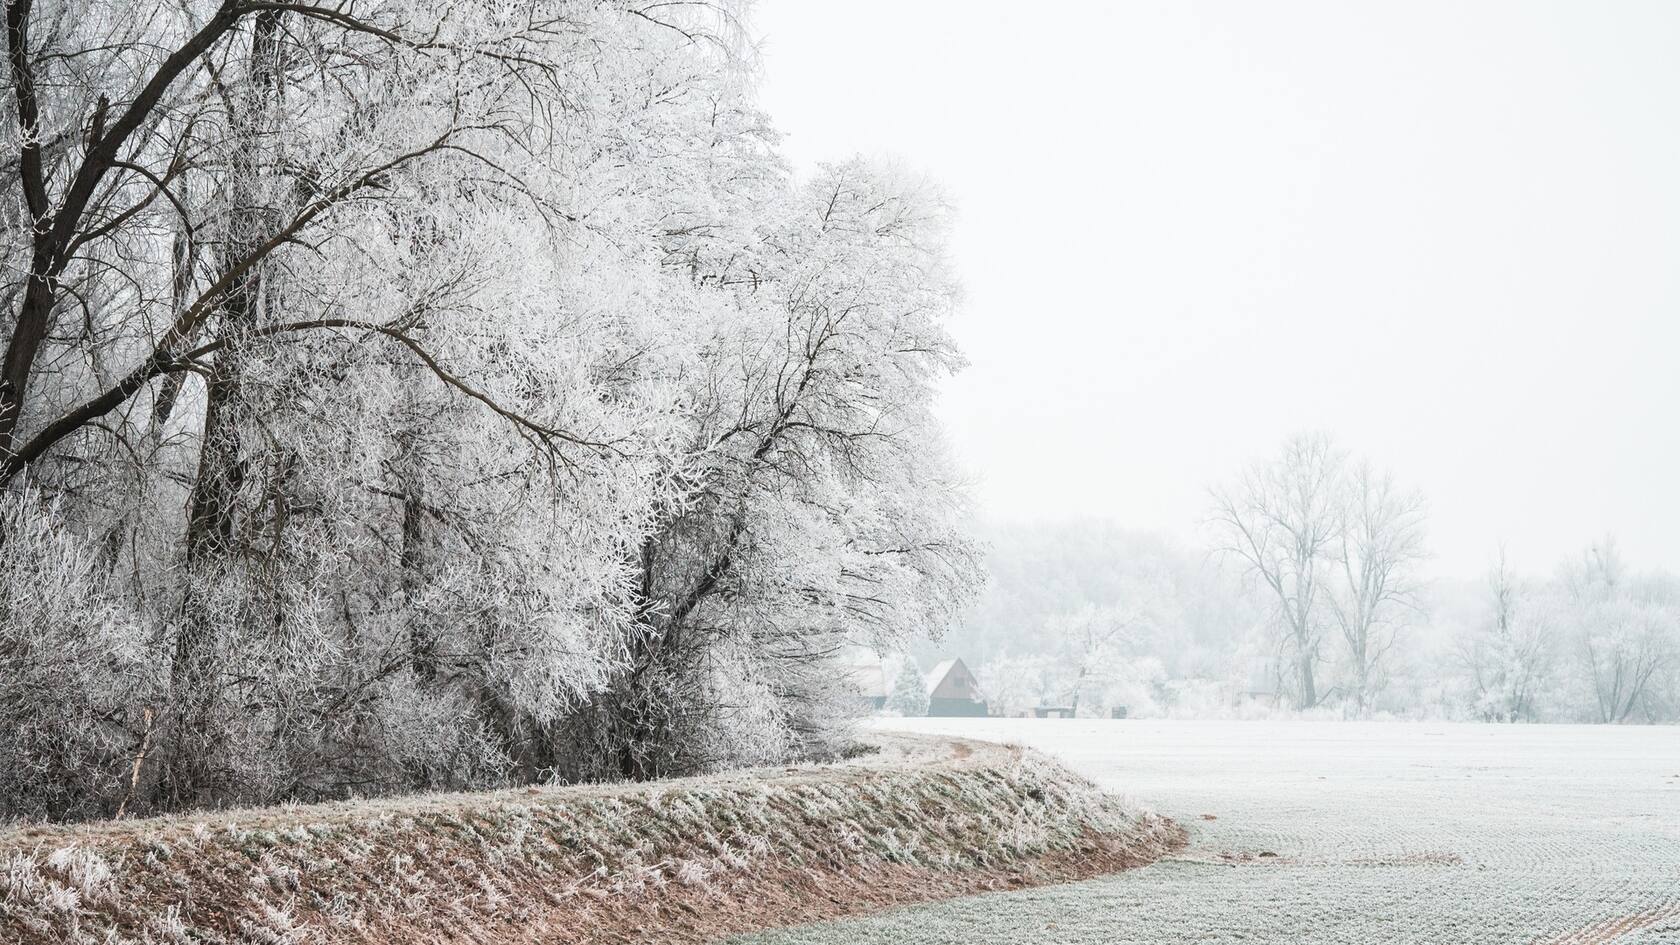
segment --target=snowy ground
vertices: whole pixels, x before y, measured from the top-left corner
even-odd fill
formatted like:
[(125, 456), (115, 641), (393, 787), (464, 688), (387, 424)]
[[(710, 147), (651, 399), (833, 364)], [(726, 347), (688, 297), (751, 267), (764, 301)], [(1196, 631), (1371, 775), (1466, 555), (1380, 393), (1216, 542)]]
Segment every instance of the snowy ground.
[(1458, 724), (1000, 720), (911, 720), (894, 727), (1020, 742), (1051, 752), (1102, 783), (1177, 818), (1192, 830), (1186, 851), (1150, 867), (1091, 882), (969, 898), (882, 915), (735, 940), (756, 945), (898, 945), (1038, 943), (1167, 945), (1171, 943), (1313, 943), (1450, 945), (1457, 943), (1680, 945), (1680, 729), (1669, 727), (1503, 726)]

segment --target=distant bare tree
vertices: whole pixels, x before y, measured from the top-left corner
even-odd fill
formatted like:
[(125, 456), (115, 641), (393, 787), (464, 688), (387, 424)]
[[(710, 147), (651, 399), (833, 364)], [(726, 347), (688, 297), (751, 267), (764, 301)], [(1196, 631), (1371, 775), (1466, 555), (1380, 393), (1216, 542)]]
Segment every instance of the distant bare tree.
[(1404, 619), (1419, 609), (1419, 587), (1415, 571), (1426, 555), (1423, 545), (1425, 500), (1419, 492), (1400, 490), (1389, 473), (1374, 470), (1368, 462), (1360, 462), (1349, 470), (1343, 482), (1340, 537), (1332, 552), (1343, 582), (1329, 597), (1335, 622), (1346, 645), (1355, 707), (1360, 716), (1366, 713), (1386, 655), (1391, 651)]
[(980, 688), (986, 697), (990, 713), (1001, 716), (1021, 715), (1032, 708), (1049, 704), (1059, 683), (1059, 666), (1055, 658), (1046, 654), (1039, 653), (1028, 655), (1006, 654), (988, 659), (978, 673)]
[(1343, 507), (1338, 495), (1345, 459), (1327, 435), (1299, 435), (1288, 440), (1274, 459), (1251, 466), (1234, 485), (1213, 490), (1213, 519), (1222, 534), (1221, 550), (1239, 557), (1269, 590), (1276, 604), (1295, 678), (1297, 707), (1310, 709), (1321, 701), (1314, 677), (1324, 623), (1320, 605), (1326, 595), (1322, 570), (1341, 537)]
[(1053, 635), (1061, 641), (1067, 665), (1072, 672), (1069, 682), (1071, 713), (1077, 715), (1082, 695), (1089, 685), (1106, 678), (1120, 656), (1120, 652), (1142, 620), (1136, 609), (1117, 606), (1087, 606), (1078, 611), (1053, 618), (1050, 625)]
[(1475, 709), (1484, 720), (1512, 722), (1536, 718), (1539, 694), (1549, 675), (1552, 658), (1551, 621), (1527, 599), (1531, 594), (1510, 570), (1504, 546), (1487, 578), (1487, 599), (1490, 612), (1486, 625), (1459, 645), (1458, 656), (1470, 673), (1475, 692)]
[(1677, 595), (1672, 581), (1654, 577), (1630, 580), (1613, 539), (1609, 538), (1589, 548), (1579, 561), (1566, 565), (1560, 577), (1583, 661), (1582, 669), (1591, 690), (1597, 720), (1604, 723), (1624, 722), (1643, 706), (1660, 671), (1676, 657), (1680, 639), (1680, 608), (1676, 608)]

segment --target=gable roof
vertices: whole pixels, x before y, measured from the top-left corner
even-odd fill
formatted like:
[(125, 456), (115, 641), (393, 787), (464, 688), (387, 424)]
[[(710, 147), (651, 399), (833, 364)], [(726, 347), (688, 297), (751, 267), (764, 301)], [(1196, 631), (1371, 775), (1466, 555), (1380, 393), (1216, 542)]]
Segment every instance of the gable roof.
[(964, 674), (973, 676), (961, 659), (949, 659), (939, 662), (926, 678), (926, 685), (928, 693), (932, 695), (953, 671), (960, 665)]
[(951, 659), (942, 661), (935, 666), (925, 678), (926, 689), (930, 695), (935, 691), (954, 666), (957, 660)]

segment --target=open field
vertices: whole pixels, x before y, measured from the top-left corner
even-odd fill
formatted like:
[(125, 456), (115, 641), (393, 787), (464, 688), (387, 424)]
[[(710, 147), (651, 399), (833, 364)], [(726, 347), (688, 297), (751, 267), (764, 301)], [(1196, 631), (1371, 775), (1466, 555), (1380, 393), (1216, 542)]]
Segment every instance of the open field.
[(1191, 827), (1190, 846), (1150, 867), (1084, 883), (983, 896), (738, 940), (743, 945), (904, 945), (1020, 943), (1248, 943), (1346, 943), (1596, 945), (1675, 945), (1680, 942), (1680, 729), (1669, 727), (1494, 726), (1456, 724), (997, 720), (928, 720), (890, 723), (911, 730), (1015, 741), (1048, 751), (1105, 786), (1149, 805)]

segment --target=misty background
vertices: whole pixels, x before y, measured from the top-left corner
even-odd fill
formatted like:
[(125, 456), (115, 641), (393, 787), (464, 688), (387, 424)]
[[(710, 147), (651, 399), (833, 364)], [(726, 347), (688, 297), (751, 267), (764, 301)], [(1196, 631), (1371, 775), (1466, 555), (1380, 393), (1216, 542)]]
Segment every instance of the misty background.
[[(952, 247), (967, 293), (952, 330), (971, 364), (945, 386), (939, 409), (973, 488), (990, 547), (991, 588), (957, 631), (916, 651), (924, 669), (940, 656), (963, 656), (991, 684), (1040, 672), (1018, 661), (1062, 659), (1025, 703), (1074, 699), (1068, 622), (1088, 606), (1146, 613), (1099, 699), (1168, 711), (1232, 710), (1244, 693), (1278, 692), (1276, 608), (1244, 563), (1221, 553), (1209, 492), (1302, 431), (1323, 432), (1427, 500), (1416, 600), (1398, 631), (1378, 702), (1384, 712), (1477, 714), (1475, 635), (1498, 623), (1497, 562), (1548, 619), (1545, 696), (1528, 717), (1593, 720), (1588, 642), (1606, 632), (1604, 619), (1565, 615), (1570, 577), (1606, 555), (1650, 599), (1680, 564), (1680, 435), (1673, 420), (1680, 236), (1680, 127), (1675, 106), (1680, 11), (1667, 4), (1426, 3), (1391, 9), (1321, 3), (1073, 3), (1053, 17), (1015, 4), (860, 2), (842, 15), (785, 0), (760, 4), (762, 100), (786, 132), (784, 148), (801, 171), (850, 148), (895, 158), (938, 181), (957, 211)], [(1652, 697), (1634, 716), (1670, 717), (1673, 693)], [(1319, 656), (1334, 688), (1338, 654), (1325, 642)], [(1672, 655), (1651, 678), (1672, 679)]]

